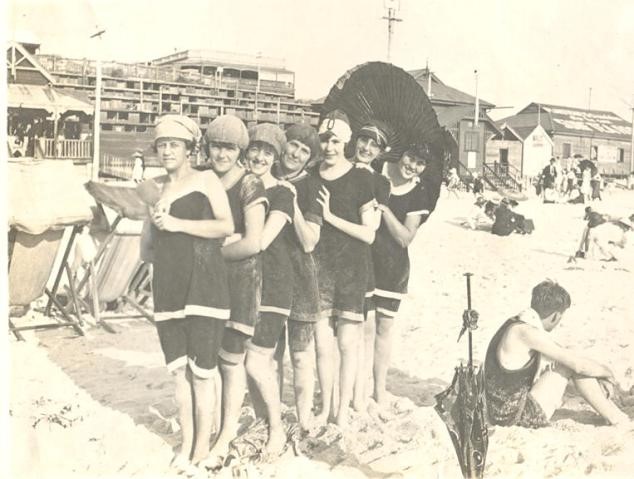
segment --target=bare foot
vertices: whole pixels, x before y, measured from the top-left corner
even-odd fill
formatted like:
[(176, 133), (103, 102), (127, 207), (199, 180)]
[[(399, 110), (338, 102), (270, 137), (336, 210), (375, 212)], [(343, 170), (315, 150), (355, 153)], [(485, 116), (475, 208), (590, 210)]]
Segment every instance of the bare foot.
[(322, 411), (321, 413), (315, 416), (313, 423), (313, 427), (317, 427), (317, 428), (321, 427), (326, 426), (327, 423), (330, 415), (329, 411)]
[(339, 426), (342, 430), (346, 430), (348, 426), (349, 420), (349, 408), (347, 407), (341, 407), (337, 415), (335, 420), (335, 424)]
[(217, 441), (204, 459), (197, 463), (198, 466), (203, 467), (209, 470), (217, 470), (223, 467), (224, 463), (229, 451), (228, 442), (222, 441)]
[(175, 455), (170, 464), (170, 466), (179, 473), (183, 473), (189, 469), (192, 465), (187, 456), (181, 453)]
[(354, 400), (353, 401), (353, 408), (356, 412), (361, 413), (366, 413), (368, 405), (366, 400), (362, 399), (356, 399)]
[(285, 431), (283, 427), (279, 428), (271, 429), (269, 431), (269, 438), (265, 447), (265, 452), (270, 455), (277, 456), (281, 454), (287, 441), (287, 437)]

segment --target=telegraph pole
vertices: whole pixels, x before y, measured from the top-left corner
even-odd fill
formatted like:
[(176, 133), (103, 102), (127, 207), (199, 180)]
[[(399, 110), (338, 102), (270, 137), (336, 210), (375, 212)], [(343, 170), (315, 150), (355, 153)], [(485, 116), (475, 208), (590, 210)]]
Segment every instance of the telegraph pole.
[(384, 0), (384, 5), (388, 15), (381, 18), (388, 21), (388, 32), (387, 55), (387, 62), (391, 62), (391, 47), (393, 31), (393, 24), (396, 22), (400, 22), (403, 20), (396, 17), (397, 14), (400, 8), (400, 0)]
[(96, 85), (94, 109), (93, 136), (93, 160), (91, 178), (93, 181), (97, 181), (99, 176), (100, 160), (100, 123), (101, 101), (102, 79), (101, 50), (101, 36), (105, 33), (105, 29), (101, 29), (89, 37), (92, 38), (97, 38), (96, 73)]
[(634, 173), (634, 101), (632, 101), (632, 138), (630, 141), (630, 173)]
[(475, 100), (474, 123), (474, 127), (478, 128), (479, 112), (479, 107), (478, 86), (478, 71), (474, 69), (475, 81)]
[(630, 162), (630, 173), (634, 173), (634, 102), (633, 100), (632, 107), (632, 112), (631, 133), (631, 137)]

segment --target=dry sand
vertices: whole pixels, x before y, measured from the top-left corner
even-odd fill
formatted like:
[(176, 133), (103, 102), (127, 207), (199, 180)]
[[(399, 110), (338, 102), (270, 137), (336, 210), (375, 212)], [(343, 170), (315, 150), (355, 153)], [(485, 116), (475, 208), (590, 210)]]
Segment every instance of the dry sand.
[[(482, 359), (488, 340), (503, 321), (528, 306), (531, 287), (546, 277), (556, 279), (570, 291), (574, 304), (555, 334), (560, 343), (583, 351), (591, 356), (610, 363), (624, 388), (633, 387), (634, 345), (634, 262), (632, 257), (616, 264), (593, 261), (566, 262), (575, 251), (583, 225), (582, 205), (544, 205), (534, 198), (521, 204), (520, 211), (535, 220), (536, 230), (531, 236), (496, 237), (485, 231), (470, 231), (460, 225), (472, 199), (466, 195), (461, 200), (441, 198), (439, 206), (410, 249), (413, 260), (409, 295), (402, 305), (395, 337), (396, 344), (387, 387), (395, 395), (390, 422), (354, 415), (351, 428), (344, 436), (332, 425), (320, 437), (299, 442), (299, 457), (291, 447), (277, 462), (248, 467), (248, 477), (302, 478), (307, 477), (461, 477), (446, 429), (433, 410), (434, 395), (446, 387), (459, 360), (467, 355), (466, 341), (456, 342), (466, 301), (464, 272), (473, 272), (473, 306), (480, 314), (480, 327), (474, 335), (475, 358)], [(11, 341), (10, 414), (12, 453), (12, 477), (171, 477), (168, 465), (179, 434), (173, 432), (175, 408), (172, 385), (164, 368), (156, 333), (151, 325), (138, 321), (116, 322), (117, 335), (94, 328), (86, 338), (75, 337), (71, 329), (28, 334), (26, 342)], [(485, 477), (631, 477), (634, 464), (634, 432), (605, 427), (598, 416), (571, 394), (548, 429), (492, 428)], [(634, 193), (617, 191), (595, 207), (601, 211), (617, 213), (634, 212)], [(292, 405), (290, 373), (287, 368), (284, 403)], [(245, 426), (252, 415), (248, 405), (243, 409)], [(292, 407), (288, 407), (284, 417), (293, 417)], [(232, 477), (229, 468), (220, 476)], [(634, 407), (627, 413), (634, 418)]]

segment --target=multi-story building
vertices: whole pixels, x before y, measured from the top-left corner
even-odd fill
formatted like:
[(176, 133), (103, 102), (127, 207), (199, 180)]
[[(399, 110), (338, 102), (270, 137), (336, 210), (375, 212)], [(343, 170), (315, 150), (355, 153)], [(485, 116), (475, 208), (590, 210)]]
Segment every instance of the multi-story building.
[[(285, 68), (284, 61), (266, 57), (200, 50), (187, 50), (153, 60), (146, 64), (130, 64), (108, 61), (102, 63), (102, 90), (100, 108), (101, 143), (102, 158), (128, 158), (136, 148), (147, 149), (152, 136), (153, 126), (158, 116), (171, 112), (183, 114), (195, 119), (203, 130), (219, 114), (233, 114), (243, 119), (248, 126), (260, 122), (272, 122), (284, 127), (296, 122), (316, 123), (318, 115), (312, 111), (310, 104), (295, 99), (294, 73)], [(65, 91), (84, 92), (94, 103), (96, 79), (96, 62), (88, 59), (71, 59), (56, 55), (37, 54), (36, 58), (54, 80), (54, 86)], [(147, 156), (152, 163), (152, 153), (147, 151)]]

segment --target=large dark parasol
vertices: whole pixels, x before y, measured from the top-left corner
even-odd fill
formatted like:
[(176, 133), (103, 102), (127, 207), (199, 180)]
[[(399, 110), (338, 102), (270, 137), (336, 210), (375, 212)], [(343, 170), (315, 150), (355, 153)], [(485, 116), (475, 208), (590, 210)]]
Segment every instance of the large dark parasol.
[(592, 161), (588, 159), (584, 159), (580, 161), (579, 160), (578, 167), (582, 172), (584, 169), (590, 169), (591, 173), (592, 176), (597, 175), (596, 174), (598, 170), (596, 162)]
[(422, 176), (423, 185), (428, 188), (435, 204), (439, 193), (442, 179), (443, 160), (448, 149), (445, 132), (440, 126), (432, 106), (423, 89), (412, 76), (402, 69), (391, 64), (380, 62), (370, 62), (356, 66), (347, 72), (334, 84), (322, 106), (322, 116), (335, 109), (343, 110), (349, 116), (353, 133), (369, 121), (378, 120), (387, 125), (390, 150), (382, 156), (382, 161), (398, 161), (405, 150), (412, 144), (428, 144), (435, 160), (428, 165)]
[(458, 339), (468, 330), (469, 358), (467, 366), (461, 363), (456, 369), (451, 385), (444, 391), (437, 395), (435, 409), (446, 425), (457, 454), (463, 476), (469, 479), (479, 479), (483, 477), (488, 446), (488, 432), (486, 420), (484, 393), (484, 373), (482, 367), (478, 368), (473, 366), (472, 353), (472, 330), (476, 329), (478, 316), (477, 312), (471, 309), (470, 281), (471, 273), (466, 273), (467, 285), (468, 308), (463, 315), (463, 326)]

